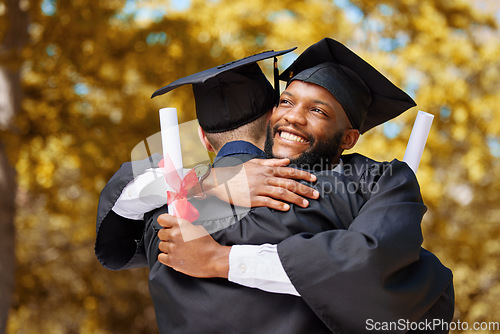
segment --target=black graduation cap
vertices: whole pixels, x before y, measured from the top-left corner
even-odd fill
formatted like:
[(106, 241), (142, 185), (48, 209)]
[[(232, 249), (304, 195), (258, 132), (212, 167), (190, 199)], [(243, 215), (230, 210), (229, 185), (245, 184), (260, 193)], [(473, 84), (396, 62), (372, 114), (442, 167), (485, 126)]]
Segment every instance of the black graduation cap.
[(357, 129), (362, 133), (399, 115), (416, 104), (411, 97), (395, 85), (368, 63), (338, 41), (329, 38), (325, 38), (308, 48), (280, 75), (280, 79), (290, 83), (293, 79), (316, 84), (326, 89), (339, 101), (346, 113), (353, 127)]
[(296, 48), (286, 50), (280, 51), (267, 51), (221, 65), (177, 80), (164, 87), (159, 89), (153, 93), (152, 98), (166, 93), (178, 87), (188, 84), (192, 84), (195, 101), (197, 117), (200, 125), (206, 132), (211, 133), (233, 130), (258, 118), (263, 115), (275, 105), (279, 91), (279, 86), (274, 90), (256, 62), (275, 56), (275, 86), (278, 82), (276, 57), (292, 51)]

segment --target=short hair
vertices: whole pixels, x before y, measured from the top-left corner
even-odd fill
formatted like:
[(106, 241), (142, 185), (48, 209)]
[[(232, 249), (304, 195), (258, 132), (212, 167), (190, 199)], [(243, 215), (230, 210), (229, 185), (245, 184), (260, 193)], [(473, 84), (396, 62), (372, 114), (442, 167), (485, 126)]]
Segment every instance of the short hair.
[(268, 119), (269, 112), (267, 112), (255, 120), (232, 130), (222, 132), (210, 133), (205, 133), (206, 136), (209, 142), (216, 151), (220, 150), (225, 144), (231, 141), (239, 140), (243, 140), (253, 142), (258, 142), (262, 140), (266, 135), (266, 130)]

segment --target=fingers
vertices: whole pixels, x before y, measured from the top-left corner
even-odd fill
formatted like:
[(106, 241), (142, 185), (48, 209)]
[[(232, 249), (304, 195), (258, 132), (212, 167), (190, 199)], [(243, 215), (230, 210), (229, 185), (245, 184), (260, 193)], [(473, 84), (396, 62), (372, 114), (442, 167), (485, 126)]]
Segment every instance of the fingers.
[(287, 211), (290, 209), (290, 205), (286, 203), (279, 201), (269, 197), (261, 196), (257, 196), (255, 200), (252, 202), (252, 206), (255, 207), (266, 207), (280, 211)]
[(243, 165), (243, 168), (237, 173), (233, 173), (230, 178), (226, 178), (224, 186), (220, 191), (213, 194), (225, 201), (240, 206), (248, 207), (251, 206), (264, 206), (282, 211), (289, 210), (289, 205), (283, 202), (291, 203), (302, 207), (307, 207), (310, 203), (305, 199), (317, 199), (319, 196), (319, 192), (295, 180), (303, 180), (309, 182), (313, 182), (317, 179), (315, 175), (305, 171), (287, 167), (279, 166), (288, 163), (289, 159), (270, 159), (272, 160), (253, 159)]
[(171, 266), (171, 263), (169, 262), (169, 258), (167, 254), (163, 253), (160, 253), (158, 256), (158, 258), (159, 262), (165, 265), (170, 266)]
[(310, 182), (314, 182), (317, 179), (315, 175), (305, 171), (289, 167), (275, 167), (273, 171), (273, 175), (279, 177), (288, 178), (298, 180), (302, 180)]
[[(182, 219), (169, 215), (161, 215), (158, 219), (159, 224), (163, 226), (167, 225), (171, 227), (164, 227), (158, 231), (158, 237), (161, 241), (165, 243), (186, 242), (195, 239), (201, 238), (210, 235), (203, 226), (194, 225), (186, 220)], [(162, 246), (167, 247), (166, 244)], [(175, 224), (169, 224), (173, 222)]]
[(160, 226), (164, 227), (158, 231), (158, 238), (164, 242), (173, 241), (177, 240), (182, 237), (179, 227), (183, 220), (174, 216), (167, 214), (161, 214), (157, 220)]
[(259, 188), (256, 194), (256, 197), (252, 197), (251, 206), (264, 206), (282, 211), (287, 211), (290, 207), (283, 202), (291, 203), (304, 208), (308, 206), (310, 202), (305, 198), (316, 199), (320, 196), (318, 191), (308, 186), (294, 180), (275, 177), (268, 177), (266, 180), (266, 185)]
[(287, 166), (290, 162), (291, 161), (287, 158), (282, 158), (284, 159), (254, 159), (250, 160), (250, 161), (258, 164), (264, 166), (275, 166), (273, 167)]
[(157, 220), (159, 225), (165, 228), (171, 228), (179, 224), (178, 219), (178, 218), (172, 215), (168, 214), (163, 214), (159, 216)]
[(171, 252), (171, 242), (161, 241), (158, 246), (159, 250), (164, 253), (168, 253), (167, 254)]
[(184, 242), (187, 242), (196, 239), (204, 237), (209, 235), (205, 228), (202, 226), (198, 225), (194, 225), (188, 222), (187, 223), (181, 224), (179, 225), (180, 231), (181, 236)]
[[(267, 184), (271, 186), (285, 189), (299, 196), (306, 197), (312, 199), (317, 199), (320, 195), (318, 191), (306, 185), (291, 179), (286, 179), (273, 177), (267, 178)], [(278, 197), (271, 196), (274, 198), (281, 200), (287, 200), (288, 198), (283, 198), (280, 196), (281, 192), (277, 192)], [(286, 192), (282, 194), (289, 195)]]
[(165, 253), (160, 253), (158, 256), (158, 261), (163, 264), (177, 271), (179, 271), (179, 269), (183, 264), (183, 260), (178, 260), (170, 255)]
[(174, 241), (179, 239), (179, 237), (181, 237), (179, 229), (177, 229), (163, 228), (158, 231), (158, 237), (161, 241), (165, 242)]
[[(262, 200), (262, 197), (268, 197), (273, 200), (268, 202), (274, 205), (274, 201), (282, 202), (286, 202), (294, 204), (306, 208), (309, 204), (308, 200), (307, 200), (291, 191), (282, 187), (278, 187), (270, 186), (265, 189), (265, 196), (261, 196), (257, 197), (257, 201)], [(251, 206), (257, 206), (253, 201)], [(268, 206), (265, 202), (263, 206)], [(284, 210), (283, 209), (280, 211), (285, 211), (288, 209)]]

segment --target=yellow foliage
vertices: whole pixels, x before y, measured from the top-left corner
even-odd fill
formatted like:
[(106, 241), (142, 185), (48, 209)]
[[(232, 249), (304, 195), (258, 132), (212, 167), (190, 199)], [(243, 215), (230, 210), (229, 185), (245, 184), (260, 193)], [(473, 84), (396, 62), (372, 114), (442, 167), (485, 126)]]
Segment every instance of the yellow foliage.
[[(498, 300), (500, 294), (499, 245), (500, 160), (488, 145), (500, 138), (500, 62), (500, 36), (493, 17), (474, 2), (445, 0), (347, 1), (191, 0), (188, 10), (172, 10), (164, 1), (109, 1), (83, 0), (64, 5), (58, 1), (45, 3), (57, 4), (53, 14), (43, 13), (39, 2), (30, 3), (29, 43), (20, 54), (0, 56), (10, 64), (21, 63), (23, 94), (20, 115), (2, 137), (17, 172), (18, 193), (16, 254), (18, 263), (15, 297), (8, 325), (8, 333), (150, 333), (156, 331), (154, 312), (147, 291), (147, 272), (141, 270), (116, 273), (103, 269), (94, 257), (95, 219), (99, 192), (122, 163), (130, 159), (131, 151), (138, 143), (159, 131), (158, 108), (177, 107), (181, 123), (195, 118), (191, 87), (185, 87), (151, 100), (151, 92), (174, 80), (219, 64), (269, 49), (278, 50), (297, 46), (296, 55), (321, 38), (332, 37), (346, 44), (389, 76), (399, 86), (411, 92), (420, 109), (434, 114), (435, 118), (417, 175), (428, 211), (424, 219), (425, 245), (453, 270), (456, 290), (456, 318), (468, 322), (500, 319)], [(416, 108), (394, 120), (402, 129), (395, 139), (386, 138), (382, 127), (368, 131), (353, 150), (379, 160), (402, 159), (415, 114)], [(163, 16), (139, 21), (122, 10), (126, 3), (144, 9), (165, 10)], [(6, 27), (0, 0), (0, 39), (4, 36)], [(151, 41), (147, 36), (165, 32), (165, 40)], [(293, 60), (293, 56), (279, 61), (281, 71)], [(263, 62), (264, 71), (271, 76), (270, 63)], [(193, 154), (196, 147), (194, 143), (187, 149)]]

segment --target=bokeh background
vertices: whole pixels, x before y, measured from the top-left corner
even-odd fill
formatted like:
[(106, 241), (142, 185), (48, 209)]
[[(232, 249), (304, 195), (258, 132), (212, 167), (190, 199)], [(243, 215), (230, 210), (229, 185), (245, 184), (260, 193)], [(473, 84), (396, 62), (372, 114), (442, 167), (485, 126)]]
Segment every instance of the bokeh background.
[[(236, 59), (270, 49), (278, 50), (298, 46), (296, 53), (279, 59), (282, 70), (305, 48), (325, 37), (337, 39), (362, 56), (415, 98), (419, 106), (365, 134), (355, 150), (379, 160), (401, 159), (418, 109), (436, 115), (417, 176), (428, 211), (423, 219), (424, 246), (434, 252), (454, 273), (456, 296), (455, 319), (463, 322), (500, 321), (500, 66), (500, 2), (495, 0), (311, 0), (307, 1), (223, 0), (142, 1), (138, 0), (0, 0), (0, 333), (156, 333), (155, 315), (147, 290), (147, 270), (114, 272), (103, 269), (94, 257), (95, 219), (99, 193), (121, 163), (130, 160), (130, 152), (138, 142), (159, 131), (158, 108), (177, 107), (181, 123), (195, 118), (190, 86), (151, 100), (150, 95), (156, 89), (176, 79)], [(260, 63), (271, 80), (272, 60)]]

